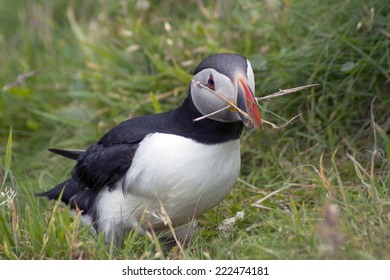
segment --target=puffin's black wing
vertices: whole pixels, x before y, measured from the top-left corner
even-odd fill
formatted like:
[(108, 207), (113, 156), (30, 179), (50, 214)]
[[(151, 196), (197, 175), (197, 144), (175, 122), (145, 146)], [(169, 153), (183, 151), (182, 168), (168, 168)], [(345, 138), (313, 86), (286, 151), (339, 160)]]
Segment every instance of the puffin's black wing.
[(161, 114), (145, 116), (128, 120), (111, 129), (110, 131), (78, 157), (77, 163), (72, 172), (72, 176), (73, 180), (77, 181), (82, 189), (97, 190), (113, 183), (123, 177), (132, 164), (132, 160), (140, 142), (143, 140), (146, 135), (157, 132), (163, 132), (167, 131), (166, 127), (168, 122), (170, 124), (171, 112), (161, 113)]
[(98, 190), (107, 185), (109, 185), (118, 180), (127, 172), (131, 165), (133, 157), (138, 146), (138, 142), (132, 143), (127, 143), (115, 144), (107, 147), (98, 141), (79, 157), (78, 161), (72, 172), (72, 178), (79, 183), (80, 187), (92, 190)]

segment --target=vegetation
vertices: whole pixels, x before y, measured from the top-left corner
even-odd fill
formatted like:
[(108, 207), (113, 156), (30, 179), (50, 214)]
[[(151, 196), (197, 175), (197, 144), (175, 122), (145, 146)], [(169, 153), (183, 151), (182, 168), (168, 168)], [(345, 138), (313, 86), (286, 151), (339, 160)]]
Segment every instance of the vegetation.
[[(381, 0), (310, 1), (306, 0), (173, 1), (137, 0), (124, 1), (6, 0), (0, 3), (2, 14), (0, 28), (0, 166), (0, 259), (281, 259), (390, 259), (390, 91), (390, 2)], [(199, 232), (189, 244), (164, 255), (155, 239), (131, 233), (122, 248), (104, 243), (103, 236), (97, 236), (76, 217), (72, 218), (68, 208), (33, 196), (34, 192), (46, 190), (68, 177), (73, 163), (48, 152), (46, 148), (85, 148), (99, 138), (109, 129), (127, 118), (176, 108), (186, 96), (191, 73), (199, 62), (207, 55), (221, 52), (235, 52), (249, 57), (256, 74), (256, 94), (260, 97), (282, 89), (318, 82), (317, 87), (261, 103), (263, 119), (280, 124), (299, 113), (301, 117), (285, 128), (278, 130), (268, 127), (259, 132), (245, 130), (242, 139), (242, 173), (234, 190), (219, 206), (199, 218)]]

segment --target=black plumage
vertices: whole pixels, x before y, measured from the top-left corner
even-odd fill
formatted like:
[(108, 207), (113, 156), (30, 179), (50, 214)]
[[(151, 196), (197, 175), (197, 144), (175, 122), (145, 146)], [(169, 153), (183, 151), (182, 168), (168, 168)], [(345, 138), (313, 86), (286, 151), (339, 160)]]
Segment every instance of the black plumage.
[(223, 54), (217, 54), (219, 55), (212, 56), (201, 62), (195, 70), (194, 73), (195, 74), (207, 68), (215, 69), (220, 73), (225, 75), (228, 77), (234, 77), (235, 72), (238, 69), (247, 69), (247, 61), (245, 57), (239, 55)]
[(112, 188), (114, 183), (123, 177), (131, 165), (133, 157), (140, 142), (146, 135), (156, 132), (179, 135), (206, 144), (215, 144), (230, 140), (239, 138), (243, 128), (242, 122), (228, 123), (218, 122), (207, 118), (196, 123), (194, 119), (202, 116), (195, 107), (189, 94), (186, 99), (180, 107), (174, 110), (158, 114), (138, 117), (124, 121), (112, 129), (99, 140), (84, 151), (71, 152), (57, 149), (50, 149), (56, 153), (78, 161), (72, 171), (72, 178), (58, 185), (49, 191), (36, 194), (36, 196), (45, 196), (51, 199), (57, 200), (63, 190), (61, 199), (65, 204), (70, 204), (71, 208), (81, 210), (83, 214), (89, 214), (93, 212), (94, 201), (100, 189), (106, 186)]

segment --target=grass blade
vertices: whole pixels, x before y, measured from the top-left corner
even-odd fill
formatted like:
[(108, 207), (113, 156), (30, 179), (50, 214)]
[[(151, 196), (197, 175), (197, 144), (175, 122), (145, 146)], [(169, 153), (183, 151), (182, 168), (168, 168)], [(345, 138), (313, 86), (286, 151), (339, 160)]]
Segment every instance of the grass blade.
[(152, 101), (152, 104), (154, 108), (156, 113), (161, 113), (162, 111), (161, 106), (156, 96), (153, 92), (150, 92), (150, 97)]
[(5, 161), (4, 170), (4, 174), (3, 179), (2, 186), (4, 186), (9, 172), (10, 170), (11, 165), (12, 149), (12, 128), (11, 126), (10, 130), (6, 147)]

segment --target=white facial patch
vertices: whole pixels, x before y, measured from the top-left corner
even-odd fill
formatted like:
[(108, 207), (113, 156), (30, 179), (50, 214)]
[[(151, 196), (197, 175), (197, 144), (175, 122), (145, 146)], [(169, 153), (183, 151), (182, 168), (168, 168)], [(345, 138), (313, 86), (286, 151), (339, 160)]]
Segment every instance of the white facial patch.
[[(216, 91), (226, 99), (236, 103), (237, 98), (234, 85), (230, 78), (210, 68), (206, 68), (195, 75), (191, 84), (191, 96), (195, 106), (202, 115), (214, 114), (208, 118), (223, 122), (233, 122), (240, 119), (237, 113), (225, 107), (229, 105), (225, 100), (207, 88), (206, 88), (209, 77), (212, 75), (214, 82)], [(215, 112), (224, 108), (226, 108), (220, 112), (213, 114)], [(199, 83), (203, 85), (202, 87)]]

